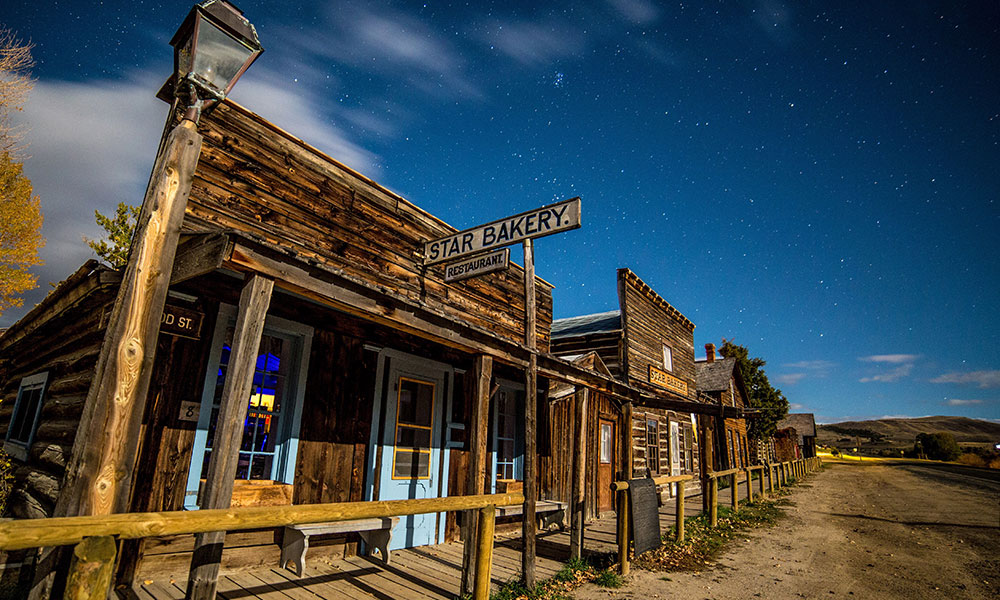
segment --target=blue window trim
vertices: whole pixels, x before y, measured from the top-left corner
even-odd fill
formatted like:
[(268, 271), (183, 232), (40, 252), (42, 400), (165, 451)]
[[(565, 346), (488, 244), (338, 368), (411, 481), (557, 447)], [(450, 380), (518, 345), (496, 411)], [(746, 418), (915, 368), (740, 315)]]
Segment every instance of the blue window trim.
[[(286, 422), (281, 425), (279, 448), (275, 448), (277, 459), (272, 467), (275, 481), (293, 484), (297, 454), (297, 450), (313, 331), (312, 327), (277, 317), (267, 316), (265, 320), (264, 334), (292, 339), (294, 348), (290, 358), (293, 366), (288, 378), (291, 406)], [(197, 496), (200, 485), (201, 473), (222, 349), (225, 342), (227, 328), (234, 324), (237, 314), (237, 306), (223, 304), (220, 308), (212, 341), (211, 356), (205, 371), (200, 410), (190, 462), (184, 502), (184, 510), (198, 510)]]
[[(4, 450), (13, 457), (23, 461), (27, 460), (28, 451), (33, 443), (38, 426), (41, 410), (45, 400), (49, 376), (49, 371), (44, 371), (21, 379), (14, 407), (5, 437)], [(35, 414), (31, 415), (32, 423), (27, 441), (11, 440), (11, 434), (15, 418), (22, 407), (25, 392), (35, 389), (40, 389), (39, 401), (35, 409)]]

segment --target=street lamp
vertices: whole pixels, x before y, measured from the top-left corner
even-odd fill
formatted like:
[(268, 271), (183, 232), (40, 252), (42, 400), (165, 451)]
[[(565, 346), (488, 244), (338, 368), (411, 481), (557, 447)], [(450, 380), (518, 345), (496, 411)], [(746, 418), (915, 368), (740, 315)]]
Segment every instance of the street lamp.
[(207, 100), (212, 104), (225, 98), (239, 78), (263, 51), (254, 26), (245, 18), (240, 10), (226, 0), (206, 0), (193, 7), (170, 42), (174, 49), (174, 69), (175, 95), (180, 96), (186, 92), (192, 95), (191, 102), (199, 110), (202, 102)]

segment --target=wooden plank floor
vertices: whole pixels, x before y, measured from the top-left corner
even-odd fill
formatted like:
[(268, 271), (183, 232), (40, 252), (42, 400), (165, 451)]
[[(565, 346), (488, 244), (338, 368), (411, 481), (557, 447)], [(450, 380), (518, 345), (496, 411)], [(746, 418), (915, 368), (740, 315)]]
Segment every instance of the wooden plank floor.
[[(219, 597), (229, 600), (317, 600), (321, 599), (388, 600), (403, 598), (419, 600), (452, 600), (458, 596), (462, 561), (462, 543), (449, 543), (393, 551), (390, 565), (384, 565), (380, 560), (357, 556), (348, 558), (311, 560), (305, 577), (299, 578), (293, 572), (275, 567), (224, 572), (219, 581)], [(569, 531), (552, 530), (538, 533), (536, 575), (539, 580), (551, 577), (569, 557)], [(491, 582), (496, 586), (519, 577), (521, 563), (519, 530), (496, 536)], [(586, 525), (584, 547), (587, 554), (617, 553), (615, 515), (611, 513)], [(172, 580), (137, 583), (133, 591), (141, 600), (178, 600), (184, 597), (185, 582)], [(674, 522), (674, 501), (669, 501), (660, 511), (661, 531), (666, 531)], [(685, 513), (690, 516), (701, 513), (701, 495), (686, 498)], [(727, 505), (731, 496), (728, 489), (720, 492), (720, 504)], [(740, 497), (746, 498), (745, 485), (740, 485)]]

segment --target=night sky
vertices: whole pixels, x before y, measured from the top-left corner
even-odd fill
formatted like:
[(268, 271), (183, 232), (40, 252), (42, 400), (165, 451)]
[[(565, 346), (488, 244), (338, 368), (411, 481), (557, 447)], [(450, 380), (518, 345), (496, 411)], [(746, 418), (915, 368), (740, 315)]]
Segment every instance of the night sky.
[[(997, 315), (1000, 172), (1000, 3), (982, 2), (716, 2), (664, 3), (630, 0), (470, 4), (237, 1), (256, 27), (267, 51), (235, 88), (233, 99), (461, 229), (568, 197), (582, 196), (584, 227), (536, 243), (537, 274), (553, 283), (556, 318), (617, 309), (615, 269), (628, 266), (695, 323), (696, 354), (704, 356), (704, 343), (733, 339), (768, 361), (767, 373), (798, 411), (814, 412), (821, 423), (856, 418), (945, 414), (1000, 418), (1000, 319)], [(110, 213), (119, 201), (140, 204), (167, 109), (154, 95), (172, 69), (170, 39), (192, 2), (11, 2), (0, 9), (0, 22), (34, 43), (36, 87), (23, 112), (31, 158), (24, 167), (42, 201), (47, 239), (39, 289), (27, 296), (27, 308), (92, 255), (80, 236), (99, 237), (92, 210)], [(10, 325), (23, 310), (0, 316), (0, 326)]]

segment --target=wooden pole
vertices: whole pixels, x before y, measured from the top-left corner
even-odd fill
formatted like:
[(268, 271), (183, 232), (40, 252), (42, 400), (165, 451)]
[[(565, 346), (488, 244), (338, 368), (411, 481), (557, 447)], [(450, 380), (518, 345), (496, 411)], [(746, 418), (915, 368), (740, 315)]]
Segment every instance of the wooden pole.
[(525, 499), (522, 522), (522, 580), (528, 589), (533, 589), (535, 584), (536, 531), (537, 469), (537, 364), (536, 341), (536, 303), (533, 240), (529, 238), (523, 241), (525, 282), (525, 343), (530, 352), (528, 368), (526, 372), (524, 480), (524, 493)]
[(629, 557), (629, 502), (627, 489), (619, 490), (617, 524), (618, 522), (617, 533), (618, 553), (620, 573), (623, 577), (628, 575), (630, 570)]
[(495, 520), (495, 506), (491, 505), (481, 508), (478, 512), (479, 516), (476, 535), (477, 541), (475, 581), (473, 591), (473, 600), (488, 600), (490, 596), (491, 580), (491, 566), (494, 536)]
[(716, 527), (718, 522), (718, 477), (710, 477), (709, 492), (709, 505), (710, 527)]
[(117, 551), (114, 538), (110, 536), (86, 537), (74, 547), (68, 579), (63, 600), (104, 600), (108, 597), (111, 586), (111, 580)]
[(168, 134), (162, 152), (157, 158), (141, 209), (135, 236), (92, 379), (54, 516), (101, 515), (128, 511), (133, 473), (161, 318), (185, 209), (202, 143), (194, 122), (185, 119)]
[(748, 495), (747, 502), (749, 503), (753, 501), (752, 476), (752, 472), (749, 468), (745, 470)]
[[(159, 328), (184, 214), (202, 144), (194, 122), (185, 119), (168, 134), (156, 159), (141, 208), (128, 260), (104, 337), (54, 511), (53, 516), (102, 515), (128, 511), (134, 471)], [(51, 568), (61, 560), (57, 549), (42, 548), (40, 554), (29, 598), (49, 598), (55, 575)]]
[[(473, 373), (475, 380), (474, 396), (472, 400), (472, 412), (466, 425), (469, 436), (470, 458), (466, 481), (466, 495), (483, 495), (486, 476), (487, 430), (489, 415), (489, 400), (493, 361), (492, 357), (487, 355), (478, 355), (474, 358)], [(474, 532), (478, 531), (477, 523), (479, 512), (474, 510), (467, 510), (463, 516), (463, 567), (461, 583), (461, 597), (467, 595), (472, 587), (472, 568), (476, 563), (476, 544), (473, 540)]]
[(685, 537), (684, 524), (684, 514), (685, 508), (684, 504), (685, 492), (685, 481), (678, 481), (676, 484), (676, 491), (675, 528), (675, 538), (678, 543), (683, 543)]
[[(200, 507), (204, 509), (229, 508), (231, 501), (245, 419), (247, 414), (260, 341), (273, 287), (273, 280), (252, 273), (245, 282), (242, 290), (228, 367), (221, 399), (214, 440), (205, 482), (202, 490)], [(217, 580), (226, 531), (196, 534), (186, 596), (191, 600), (211, 600), (215, 598)]]
[(570, 544), (570, 558), (581, 558), (583, 549), (585, 510), (586, 469), (587, 461), (586, 449), (587, 443), (587, 408), (589, 392), (588, 388), (579, 388), (575, 398), (575, 427), (572, 484), (572, 502)]
[(738, 510), (739, 505), (738, 492), (738, 470), (735, 470), (731, 475), (731, 507), (734, 512)]
[(633, 418), (633, 407), (631, 402), (626, 402), (622, 407), (622, 419), (620, 437), (621, 441), (623, 462), (622, 469), (622, 479), (627, 481), (633, 478), (633, 440), (632, 436)]

